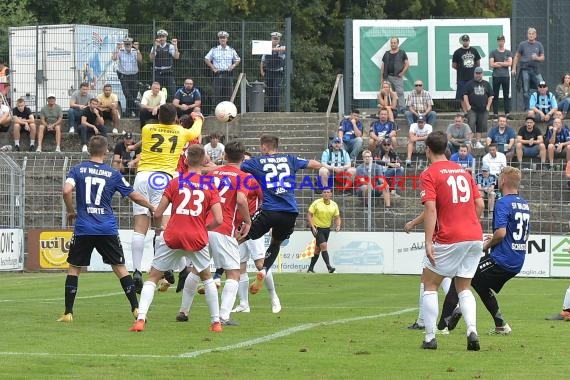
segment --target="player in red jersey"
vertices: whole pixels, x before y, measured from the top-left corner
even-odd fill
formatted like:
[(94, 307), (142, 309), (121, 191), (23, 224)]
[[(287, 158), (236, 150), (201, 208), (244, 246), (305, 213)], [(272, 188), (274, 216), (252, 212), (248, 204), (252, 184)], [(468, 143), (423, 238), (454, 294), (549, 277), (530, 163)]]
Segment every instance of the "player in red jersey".
[[(204, 182), (201, 173), (205, 152), (201, 145), (191, 145), (187, 151), (187, 158), (189, 166), (189, 172), (172, 180), (165, 190), (154, 215), (155, 225), (159, 230), (162, 223), (162, 216), (167, 207), (172, 204), (172, 214), (164, 232), (156, 237), (155, 253), (148, 279), (143, 285), (139, 307), (138, 317), (130, 331), (138, 332), (144, 330), (146, 316), (153, 299), (157, 284), (165, 272), (178, 264), (182, 256), (188, 256), (193, 263), (191, 275), (203, 281), (206, 288), (206, 299), (211, 315), (211, 331), (218, 332), (222, 330), (219, 318), (218, 293), (210, 272), (210, 256), (208, 250), (208, 230), (212, 230), (222, 224), (223, 218), (222, 209), (218, 192), (215, 188), (202, 186)], [(193, 290), (196, 291), (197, 281)]]
[[(220, 318), (222, 325), (238, 325), (229, 317), (238, 291), (240, 273), (240, 258), (237, 239), (236, 238), (238, 226), (241, 226), (239, 234), (248, 234), (251, 224), (251, 218), (249, 212), (247, 194), (253, 183), (247, 181), (252, 177), (238, 169), (244, 157), (245, 148), (242, 142), (236, 141), (230, 141), (225, 147), (225, 160), (227, 164), (210, 171), (207, 176), (213, 186), (218, 189), (223, 213), (223, 224), (214, 230), (208, 232), (210, 251), (216, 268), (223, 268), (226, 273), (226, 281), (221, 295)], [(187, 284), (191, 277), (191, 273), (186, 280)], [(183, 304), (186, 298), (183, 292)], [(243, 224), (238, 219), (238, 214), (241, 218)]]
[(437, 290), (444, 277), (455, 277), (455, 284), (459, 297), (460, 306), (467, 328), (467, 349), (475, 351), (480, 349), (476, 326), (476, 306), (475, 299), (470, 289), (471, 280), (475, 274), (482, 252), (482, 230), (479, 219), (484, 207), (484, 203), (479, 194), (476, 183), (471, 175), (457, 164), (449, 161), (445, 155), (447, 140), (446, 133), (436, 130), (427, 136), (426, 143), (426, 156), (431, 164), (420, 176), (421, 184), (421, 198), (424, 208), (425, 245), (426, 253), (424, 260), (424, 275), (425, 289), (423, 299), (424, 320), (426, 333), (421, 348), (428, 349), (437, 349), (435, 334), (438, 311), (438, 299)]

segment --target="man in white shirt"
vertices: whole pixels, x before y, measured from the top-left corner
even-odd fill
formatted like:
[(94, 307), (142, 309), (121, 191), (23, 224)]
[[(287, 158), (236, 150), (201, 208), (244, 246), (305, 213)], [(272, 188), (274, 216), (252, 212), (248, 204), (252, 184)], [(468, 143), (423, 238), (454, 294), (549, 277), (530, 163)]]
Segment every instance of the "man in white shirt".
[(417, 118), (417, 122), (410, 125), (409, 134), (409, 139), (407, 149), (407, 153), (406, 166), (411, 167), (411, 159), (415, 148), (416, 153), (420, 153), (425, 151), (425, 141), (427, 137), (433, 130), (432, 125), (426, 123), (424, 114), (420, 114)]
[(498, 152), (496, 144), (493, 143), (488, 146), (488, 152), (482, 159), (482, 165), (488, 165), (490, 170), (490, 174), (498, 176), (501, 172), (503, 168), (507, 166), (507, 161), (506, 157), (504, 153)]
[(153, 82), (150, 90), (145, 91), (141, 100), (141, 104), (140, 117), (139, 115), (141, 130), (150, 119), (154, 119), (158, 120), (158, 111), (161, 105), (166, 104), (166, 98), (161, 90), (160, 82)]
[(224, 154), (225, 146), (219, 142), (220, 136), (216, 133), (211, 133), (210, 136), (210, 142), (204, 146), (204, 149), (211, 161), (217, 165), (221, 164), (224, 158)]

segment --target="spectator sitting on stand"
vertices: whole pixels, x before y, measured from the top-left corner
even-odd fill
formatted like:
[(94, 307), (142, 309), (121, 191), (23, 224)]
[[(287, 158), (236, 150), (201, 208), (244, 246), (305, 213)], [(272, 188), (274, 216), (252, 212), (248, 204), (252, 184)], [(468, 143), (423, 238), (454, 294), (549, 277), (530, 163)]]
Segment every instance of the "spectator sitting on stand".
[(555, 90), (557, 98), (557, 107), (562, 113), (562, 119), (565, 118), (570, 108), (570, 73), (566, 72), (563, 77), (560, 84), (558, 84)]
[(390, 82), (384, 81), (382, 84), (382, 88), (378, 95), (378, 106), (379, 110), (384, 109), (388, 110), (388, 119), (393, 122), (398, 115), (398, 97), (397, 93), (393, 90)]
[(566, 158), (566, 162), (570, 162), (570, 150), (567, 145), (570, 145), (570, 130), (563, 125), (561, 119), (557, 118), (553, 120), (553, 125), (548, 128), (545, 138), (549, 163), (546, 169), (549, 170), (553, 170), (555, 154), (560, 155), (564, 155)]
[(406, 166), (411, 167), (411, 160), (414, 149), (417, 153), (421, 153), (425, 152), (425, 141), (427, 137), (433, 130), (432, 125), (426, 123), (425, 117), (420, 114), (417, 118), (417, 122), (412, 124), (411, 125), (409, 131), (409, 139), (407, 147), (407, 151)]
[(373, 122), (370, 127), (369, 136), (369, 150), (373, 152), (376, 150), (378, 144), (382, 142), (386, 138), (391, 138), (394, 142), (397, 134), (397, 128), (394, 122), (389, 120), (388, 116), (388, 112), (385, 108), (379, 111), (379, 119)]
[(118, 99), (117, 95), (113, 93), (112, 86), (109, 84), (105, 84), (103, 88), (103, 93), (98, 95), (97, 98), (99, 102), (98, 107), (104, 120), (108, 120), (112, 121), (113, 128), (112, 133), (117, 134), (119, 126), (120, 114)]
[(370, 183), (360, 185), (357, 183), (354, 185), (359, 187), (356, 190), (356, 195), (363, 200), (364, 206), (366, 206), (368, 202), (368, 196), (370, 190), (372, 198), (382, 195), (384, 200), (385, 212), (389, 214), (393, 213), (391, 209), (390, 200), (390, 192), (388, 184), (383, 181), (380, 177), (384, 175), (384, 168), (380, 165), (374, 162), (373, 161), (372, 152), (368, 150), (364, 150), (362, 155), (363, 159), (363, 163), (357, 166), (354, 171), (355, 175), (363, 177), (376, 178), (375, 183), (371, 185)]
[(460, 146), (464, 144), (467, 146), (469, 153), (471, 150), (471, 141), (473, 134), (469, 125), (464, 122), (463, 114), (456, 114), (454, 121), (454, 123), (449, 125), (446, 132), (448, 140), (448, 148), (452, 154), (458, 152)]
[(546, 160), (546, 149), (541, 131), (535, 124), (534, 118), (528, 116), (525, 121), (525, 125), (519, 129), (516, 144), (516, 154), (519, 165), (522, 165), (522, 161), (523, 157), (535, 157), (539, 156), (541, 161), (541, 169), (544, 165)]
[(449, 160), (455, 162), (461, 166), (467, 171), (473, 175), (473, 169), (475, 165), (475, 159), (472, 154), (468, 150), (467, 144), (461, 144), (459, 148), (458, 152), (452, 154)]
[(487, 164), (483, 164), (481, 168), (481, 172), (476, 175), (475, 180), (480, 194), (483, 199), (488, 201), (487, 208), (485, 211), (489, 217), (493, 217), (493, 213), (496, 195), (495, 192), (495, 186), (497, 183), (497, 176), (493, 174), (490, 174), (490, 169)]
[(496, 144), (492, 143), (488, 146), (488, 153), (482, 157), (482, 164), (484, 165), (486, 164), (489, 168), (490, 174), (497, 176), (499, 175), (504, 167), (507, 166), (507, 162), (505, 154), (498, 152)]
[(83, 82), (78, 90), (74, 91), (70, 98), (69, 103), (69, 108), (67, 112), (68, 115), (69, 131), (70, 134), (74, 133), (81, 122), (81, 117), (84, 109), (89, 107), (89, 101), (92, 97), (89, 92), (90, 88), (89, 83)]
[(544, 122), (548, 123), (556, 111), (558, 106), (555, 96), (548, 89), (548, 87), (545, 81), (540, 81), (538, 85), (538, 90), (530, 96), (528, 116), (533, 118), (537, 122)]
[(515, 142), (517, 134), (511, 126), (507, 125), (507, 120), (506, 116), (499, 116), (498, 120), (498, 124), (490, 130), (486, 139), (486, 144), (487, 146), (494, 142), (497, 145), (498, 151), (504, 153), (508, 161), (511, 161), (515, 153)]
[(36, 127), (34, 115), (28, 106), (26, 106), (25, 101), (22, 97), (17, 100), (16, 106), (13, 110), (13, 116), (14, 126), (13, 130), (14, 140), (14, 147), (15, 151), (20, 151), (20, 133), (26, 131), (30, 136), (30, 142), (29, 151), (34, 153), (35, 149)]
[(333, 138), (332, 143), (331, 141), (332, 146), (324, 150), (322, 154), (321, 161), (322, 166), (319, 170), (320, 181), (320, 186), (317, 186), (317, 191), (323, 188), (332, 187), (334, 180), (329, 185), (329, 178), (332, 173), (333, 176), (339, 173), (346, 172), (351, 166), (350, 156), (346, 150), (342, 148), (342, 141), (338, 136)]
[(429, 92), (423, 88), (423, 82), (419, 80), (416, 80), (414, 86), (414, 90), (409, 93), (406, 104), (408, 109), (405, 113), (406, 118), (409, 126), (416, 122), (420, 114), (424, 116), (428, 124), (435, 126), (437, 115), (433, 108), (434, 103)]
[(161, 90), (161, 85), (157, 82), (153, 82), (150, 90), (145, 91), (140, 104), (141, 108), (139, 116), (141, 130), (147, 122), (152, 119), (158, 120), (158, 115), (160, 106), (166, 103), (166, 97)]
[[(392, 145), (392, 140), (387, 137), (382, 143), (374, 154), (373, 153), (374, 158), (379, 165), (385, 166), (384, 171), (384, 176), (388, 179), (391, 190), (391, 196), (399, 199), (400, 195), (396, 193), (396, 184), (402, 189), (401, 180), (403, 179), (404, 173), (404, 169), (402, 166), (401, 160)], [(399, 179), (395, 177), (402, 177)]]
[(82, 148), (82, 153), (88, 153), (88, 142), (92, 135), (101, 135), (105, 137), (107, 136), (106, 132), (106, 128), (104, 124), (104, 120), (98, 107), (99, 103), (98, 98), (92, 98), (89, 103), (89, 107), (83, 110), (80, 126), (78, 128), (78, 133), (80, 137)]
[(61, 107), (57, 105), (55, 95), (51, 94), (48, 94), (47, 101), (47, 105), (43, 107), (40, 112), (40, 124), (38, 132), (38, 146), (35, 152), (41, 152), (44, 132), (54, 132), (56, 145), (55, 152), (61, 152), (60, 146), (61, 144), (61, 125), (63, 121), (63, 113)]
[(220, 141), (220, 136), (216, 133), (211, 133), (210, 136), (210, 142), (204, 146), (204, 149), (208, 158), (209, 156), (210, 161), (217, 165), (221, 164), (224, 157), (224, 153), (225, 147)]
[(11, 125), (12, 119), (11, 115), (10, 114), (10, 109), (8, 105), (4, 104), (3, 99), (4, 98), (0, 97), (0, 132), (8, 132)]
[(343, 118), (338, 129), (337, 135), (343, 141), (344, 147), (349, 154), (352, 162), (355, 162), (358, 155), (361, 152), (363, 144), (363, 125), (360, 119), (360, 111), (354, 108), (348, 118)]
[(128, 151), (128, 147), (134, 144), (132, 132), (126, 132), (122, 139), (117, 142), (114, 148), (112, 167), (120, 172), (126, 177), (131, 177), (136, 175), (138, 163), (140, 159), (140, 154), (141, 150), (140, 146), (133, 151)]
[(198, 113), (202, 103), (200, 91), (194, 87), (194, 83), (192, 79), (186, 78), (184, 82), (184, 87), (177, 90), (174, 96), (172, 103), (177, 109), (177, 114), (180, 118), (183, 114), (189, 115), (196, 110), (198, 110)]

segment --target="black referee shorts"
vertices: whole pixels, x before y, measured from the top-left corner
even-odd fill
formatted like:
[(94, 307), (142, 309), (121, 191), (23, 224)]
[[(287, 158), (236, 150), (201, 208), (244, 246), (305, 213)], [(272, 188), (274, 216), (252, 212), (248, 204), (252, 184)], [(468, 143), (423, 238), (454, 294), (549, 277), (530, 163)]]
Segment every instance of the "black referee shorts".
[(317, 227), (317, 233), (313, 234), (316, 240), (316, 245), (318, 246), (323, 243), (328, 242), (328, 240), (330, 233), (330, 228), (325, 228)]
[(252, 220), (252, 225), (248, 234), (248, 236), (252, 241), (262, 237), (270, 230), (272, 230), (271, 234), (274, 240), (283, 241), (288, 239), (294, 230), (296, 220), (298, 213), (283, 212), (262, 210), (258, 210)]
[(507, 271), (501, 267), (489, 256), (484, 256), (480, 261), (478, 267), (471, 284), (475, 290), (479, 291), (480, 290), (491, 289), (498, 294), (506, 282), (510, 279), (516, 276), (517, 273)]
[(71, 241), (70, 249), (67, 261), (70, 264), (77, 267), (90, 265), (90, 259), (94, 249), (96, 249), (102, 257), (105, 264), (112, 265), (125, 265), (125, 260), (121, 243), (118, 235), (85, 235), (77, 236), (73, 235)]

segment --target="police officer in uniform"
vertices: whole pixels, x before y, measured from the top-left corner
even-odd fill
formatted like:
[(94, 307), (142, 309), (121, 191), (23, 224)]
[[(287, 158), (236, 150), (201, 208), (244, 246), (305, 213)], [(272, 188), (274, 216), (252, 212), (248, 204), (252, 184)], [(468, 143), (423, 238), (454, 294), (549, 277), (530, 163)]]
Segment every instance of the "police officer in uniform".
[(180, 54), (177, 43), (177, 39), (172, 39), (169, 44), (166, 40), (168, 33), (162, 29), (157, 31), (156, 35), (155, 44), (151, 50), (150, 54), (150, 58), (154, 63), (153, 67), (154, 75), (153, 79), (161, 84), (161, 86), (167, 88), (168, 94), (167, 100), (171, 101), (176, 91), (173, 63), (175, 59), (179, 59)]
[(279, 112), (281, 90), (284, 73), (286, 47), (281, 45), (280, 44), (281, 33), (277, 32), (271, 32), (272, 50), (272, 54), (263, 55), (261, 60), (260, 69), (261, 76), (265, 78), (268, 112)]
[(142, 56), (139, 50), (135, 49), (133, 46), (133, 39), (128, 37), (124, 39), (122, 44), (117, 44), (117, 50), (113, 53), (112, 58), (114, 61), (118, 61), (117, 72), (117, 76), (120, 81), (122, 89), (126, 102), (126, 116), (130, 118), (133, 114), (137, 115), (138, 111), (135, 105), (135, 101), (138, 91), (137, 87), (139, 70), (138, 63), (142, 62)]
[(205, 63), (209, 68), (213, 74), (214, 108), (220, 101), (230, 101), (233, 89), (233, 70), (240, 64), (241, 59), (235, 50), (228, 45), (229, 32), (223, 31), (219, 31), (217, 35), (219, 41), (219, 45), (211, 49), (204, 58)]

